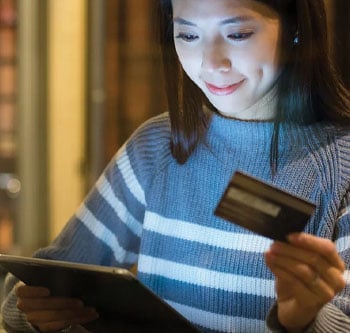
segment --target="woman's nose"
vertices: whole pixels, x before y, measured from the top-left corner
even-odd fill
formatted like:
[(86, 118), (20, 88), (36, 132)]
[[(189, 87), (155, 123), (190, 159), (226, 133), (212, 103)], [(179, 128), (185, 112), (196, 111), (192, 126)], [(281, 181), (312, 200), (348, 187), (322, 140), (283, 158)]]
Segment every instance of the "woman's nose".
[(224, 44), (223, 46), (220, 42), (216, 42), (211, 44), (204, 47), (202, 58), (202, 70), (209, 72), (216, 72), (214, 71), (223, 72), (227, 72), (231, 70), (232, 64), (227, 52)]

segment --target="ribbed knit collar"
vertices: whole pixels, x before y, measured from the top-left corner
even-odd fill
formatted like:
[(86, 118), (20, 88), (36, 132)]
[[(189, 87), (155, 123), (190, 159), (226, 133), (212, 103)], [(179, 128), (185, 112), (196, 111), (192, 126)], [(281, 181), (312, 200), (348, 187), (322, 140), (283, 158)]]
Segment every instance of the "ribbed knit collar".
[(234, 119), (228, 119), (217, 114), (213, 114), (210, 127), (208, 131), (208, 138), (210, 143), (211, 138), (215, 140), (220, 139), (221, 143), (225, 142), (229, 146), (233, 145), (237, 147), (242, 146), (246, 146), (249, 150), (248, 146), (257, 145), (264, 146), (262, 145), (270, 144), (274, 125), (273, 122), (246, 121)]
[[(209, 143), (211, 139), (220, 138), (221, 142), (225, 142), (228, 146), (242, 147), (246, 146), (248, 149), (253, 145), (265, 146), (266, 148), (270, 146), (274, 124), (272, 120), (242, 120), (223, 116), (217, 113), (213, 113), (212, 115), (211, 124), (208, 133)], [(273, 87), (267, 94), (247, 110), (255, 113), (258, 115), (262, 109), (268, 109), (271, 114), (271, 119), (274, 116), (277, 103), (277, 88)]]

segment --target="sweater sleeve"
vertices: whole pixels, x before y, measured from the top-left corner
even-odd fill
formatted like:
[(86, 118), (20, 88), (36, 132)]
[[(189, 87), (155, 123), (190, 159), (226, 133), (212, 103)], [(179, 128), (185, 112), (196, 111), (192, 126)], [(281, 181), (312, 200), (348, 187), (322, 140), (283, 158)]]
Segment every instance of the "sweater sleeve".
[[(313, 322), (304, 333), (345, 333), (350, 332), (350, 192), (347, 193), (343, 201), (342, 208), (339, 213), (339, 217), (334, 228), (334, 238), (338, 252), (344, 261), (346, 266), (344, 277), (346, 282), (346, 286), (341, 292), (337, 294), (331, 302), (327, 304), (321, 309)], [(272, 331), (277, 333), (288, 332), (280, 324), (277, 317), (277, 305), (275, 304), (269, 313), (267, 319), (267, 324)]]
[(19, 332), (17, 333), (26, 332), (37, 332), (33, 326), (28, 323), (26, 319), (24, 314), (18, 309), (16, 305), (17, 299), (14, 291), (14, 287), (18, 281), (13, 275), (9, 274), (6, 277), (4, 286), (5, 286), (4, 290), (4, 294), (7, 295), (6, 299), (3, 303), (1, 309), (3, 323), (2, 323), (7, 332)]
[[(167, 145), (167, 117), (161, 117), (153, 119), (141, 126), (116, 154), (76, 212), (68, 222), (55, 240), (48, 246), (33, 253), (35, 257), (57, 260), (61, 260), (107, 266), (116, 266), (128, 268), (137, 263), (144, 216), (147, 204), (145, 190), (157, 171), (157, 167), (162, 164), (158, 157), (169, 150)], [(32, 332), (33, 328), (27, 323), (22, 313), (19, 312), (16, 306), (16, 297), (12, 286), (18, 281), (9, 275), (6, 284), (5, 298), (2, 307), (3, 321), (17, 331)]]

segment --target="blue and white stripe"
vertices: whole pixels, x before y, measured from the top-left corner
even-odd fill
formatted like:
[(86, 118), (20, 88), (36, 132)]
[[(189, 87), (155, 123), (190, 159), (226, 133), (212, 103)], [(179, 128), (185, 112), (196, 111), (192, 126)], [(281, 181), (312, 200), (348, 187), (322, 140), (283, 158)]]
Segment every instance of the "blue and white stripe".
[(144, 230), (152, 231), (164, 236), (168, 236), (209, 245), (226, 249), (245, 251), (263, 254), (267, 250), (272, 243), (270, 239), (253, 234), (247, 234), (235, 233), (205, 226), (176, 219), (166, 218), (154, 212), (146, 212), (144, 226)]
[(129, 230), (137, 236), (141, 236), (142, 230), (142, 223), (136, 219), (132, 215), (124, 204), (118, 199), (113, 190), (110, 184), (105, 176), (101, 176), (99, 180), (96, 185), (96, 187), (99, 193), (110, 206), (116, 214), (121, 221), (127, 226)]
[(126, 148), (125, 144), (119, 151), (116, 157), (117, 166), (120, 171), (125, 183), (128, 187), (131, 192), (134, 196), (141, 204), (145, 206), (146, 204), (145, 194), (143, 189), (138, 180), (131, 165), (131, 164)]
[(107, 228), (103, 222), (95, 218), (95, 217), (85, 205), (86, 204), (82, 204), (76, 214), (76, 216), (87, 228), (95, 237), (99, 239), (107, 246), (108, 246), (114, 255), (116, 261), (122, 263), (130, 263), (132, 264), (137, 260), (138, 254), (127, 251), (120, 245), (118, 240), (116, 236)]

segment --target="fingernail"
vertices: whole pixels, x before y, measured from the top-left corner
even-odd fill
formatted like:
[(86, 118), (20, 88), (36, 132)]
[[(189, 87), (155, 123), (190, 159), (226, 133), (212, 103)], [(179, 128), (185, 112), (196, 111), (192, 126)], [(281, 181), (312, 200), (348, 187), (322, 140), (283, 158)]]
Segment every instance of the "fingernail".
[(287, 240), (291, 242), (293, 242), (301, 240), (302, 234), (300, 233), (291, 233), (293, 234), (289, 234), (287, 237)]
[(266, 261), (271, 262), (273, 262), (277, 257), (273, 252), (269, 251), (265, 253), (265, 255)]
[(279, 242), (275, 242), (271, 245), (270, 250), (273, 253), (279, 253), (281, 248), (281, 244)]

